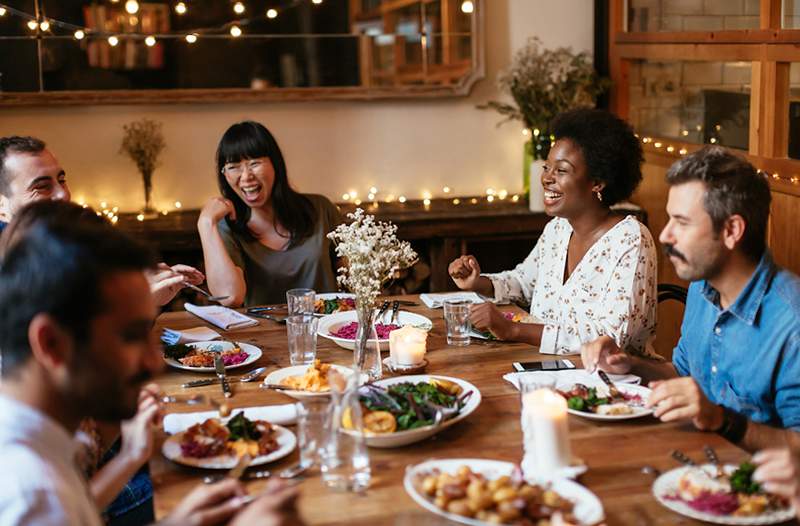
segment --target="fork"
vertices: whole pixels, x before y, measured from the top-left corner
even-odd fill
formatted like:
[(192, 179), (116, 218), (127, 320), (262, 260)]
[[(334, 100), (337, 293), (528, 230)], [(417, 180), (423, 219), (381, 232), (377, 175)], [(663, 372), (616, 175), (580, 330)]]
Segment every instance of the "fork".
[(184, 283), (185, 286), (202, 294), (210, 301), (219, 303), (220, 301), (228, 298), (230, 296), (224, 295), (226, 296), (214, 296), (210, 294), (210, 293), (199, 287), (190, 283)]

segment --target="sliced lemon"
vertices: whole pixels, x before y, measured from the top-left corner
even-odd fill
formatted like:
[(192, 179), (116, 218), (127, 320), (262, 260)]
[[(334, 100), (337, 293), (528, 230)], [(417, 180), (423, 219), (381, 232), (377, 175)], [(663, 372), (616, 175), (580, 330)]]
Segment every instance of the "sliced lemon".
[(384, 411), (371, 411), (364, 416), (364, 427), (366, 431), (378, 434), (382, 434), (391, 433), (395, 431), (397, 427), (397, 423), (395, 418), (390, 412)]
[(438, 378), (430, 378), (428, 382), (446, 393), (452, 395), (457, 396), (461, 393), (462, 389), (459, 385), (453, 382), (446, 380)]

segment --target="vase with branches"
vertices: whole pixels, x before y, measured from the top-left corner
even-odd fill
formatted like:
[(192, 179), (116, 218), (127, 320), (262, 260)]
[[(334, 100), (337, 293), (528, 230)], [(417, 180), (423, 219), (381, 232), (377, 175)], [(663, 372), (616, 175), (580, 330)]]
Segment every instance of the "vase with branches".
[(120, 152), (128, 155), (134, 162), (142, 177), (144, 187), (145, 201), (144, 214), (154, 214), (155, 210), (152, 205), (153, 174), (159, 163), (159, 157), (165, 147), (165, 142), (162, 131), (162, 123), (146, 118), (123, 125), (124, 132)]
[(490, 101), (477, 108), (495, 110), (505, 117), (498, 126), (510, 120), (520, 120), (529, 132), (524, 149), (525, 158), (523, 178), (524, 191), (528, 193), (530, 189), (530, 161), (546, 159), (553, 139), (549, 129), (549, 124), (555, 116), (562, 112), (581, 107), (594, 107), (597, 97), (609, 86), (609, 81), (598, 76), (593, 67), (591, 58), (587, 52), (574, 53), (571, 48), (565, 47), (546, 49), (539, 38), (531, 37), (523, 47), (516, 52), (508, 69), (500, 75), (498, 82), (501, 90), (510, 94), (514, 102)]

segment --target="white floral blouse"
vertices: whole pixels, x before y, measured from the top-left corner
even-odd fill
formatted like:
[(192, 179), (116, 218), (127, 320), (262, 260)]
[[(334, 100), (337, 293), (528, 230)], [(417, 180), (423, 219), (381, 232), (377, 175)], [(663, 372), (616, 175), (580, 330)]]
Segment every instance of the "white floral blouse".
[(525, 321), (544, 325), (539, 352), (551, 354), (579, 354), (581, 345), (603, 335), (612, 336), (620, 348), (637, 355), (660, 359), (651, 346), (656, 327), (657, 285), (656, 249), (649, 230), (632, 216), (628, 216), (608, 231), (591, 247), (565, 282), (563, 278), (572, 227), (567, 220), (560, 218), (551, 219), (530, 255), (513, 270), (486, 275), (493, 283), (496, 302), (530, 303), (530, 317)]

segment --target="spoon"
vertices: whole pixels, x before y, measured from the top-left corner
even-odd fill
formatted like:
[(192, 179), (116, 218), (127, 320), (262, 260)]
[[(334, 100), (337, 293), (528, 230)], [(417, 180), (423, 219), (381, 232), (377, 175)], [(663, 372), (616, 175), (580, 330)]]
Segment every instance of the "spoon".
[(226, 296), (213, 296), (208, 292), (197, 286), (190, 283), (184, 283), (185, 286), (202, 294), (210, 301), (219, 303), (220, 301), (228, 298), (230, 296), (224, 295)]

